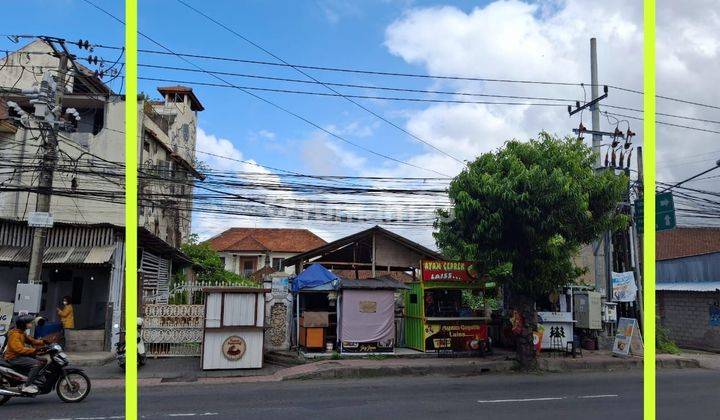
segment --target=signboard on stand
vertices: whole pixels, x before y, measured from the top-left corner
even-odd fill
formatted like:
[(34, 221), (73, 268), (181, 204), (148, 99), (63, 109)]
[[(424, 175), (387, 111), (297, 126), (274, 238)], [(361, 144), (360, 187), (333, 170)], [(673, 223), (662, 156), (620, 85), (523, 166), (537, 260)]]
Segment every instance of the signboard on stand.
[(613, 346), (613, 354), (619, 356), (642, 355), (643, 351), (643, 344), (637, 320), (633, 318), (619, 318), (618, 327)]

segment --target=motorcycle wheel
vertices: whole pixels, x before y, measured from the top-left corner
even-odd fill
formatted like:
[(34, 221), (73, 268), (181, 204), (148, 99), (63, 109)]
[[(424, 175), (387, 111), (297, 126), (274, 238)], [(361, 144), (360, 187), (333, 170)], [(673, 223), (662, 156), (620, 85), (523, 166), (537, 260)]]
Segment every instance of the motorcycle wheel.
[(9, 396), (4, 396), (0, 397), (0, 406), (2, 406), (3, 405), (9, 401), (11, 397)]
[(58, 396), (63, 402), (70, 403), (77, 403), (85, 399), (89, 395), (91, 388), (91, 384), (90, 380), (86, 374), (82, 372), (72, 372), (63, 377), (60, 378), (56, 385), (56, 391)]
[(138, 355), (138, 366), (143, 366), (146, 364), (147, 356), (145, 355)]

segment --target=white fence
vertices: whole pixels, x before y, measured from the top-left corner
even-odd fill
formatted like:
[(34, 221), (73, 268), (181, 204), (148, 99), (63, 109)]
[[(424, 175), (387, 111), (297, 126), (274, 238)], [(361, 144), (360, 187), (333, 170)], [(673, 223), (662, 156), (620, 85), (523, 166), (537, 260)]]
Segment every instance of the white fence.
[(204, 310), (204, 305), (186, 305), (152, 304), (144, 306), (144, 315), (145, 323), (143, 329), (143, 336), (149, 356), (154, 357), (187, 356), (200, 356), (203, 332)]

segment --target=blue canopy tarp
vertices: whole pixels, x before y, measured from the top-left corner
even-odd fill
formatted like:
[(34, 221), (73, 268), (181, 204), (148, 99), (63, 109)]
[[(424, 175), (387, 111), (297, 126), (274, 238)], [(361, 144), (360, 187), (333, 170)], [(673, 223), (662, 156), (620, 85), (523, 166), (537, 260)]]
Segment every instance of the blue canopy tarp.
[(331, 284), (334, 281), (339, 284), (339, 277), (331, 272), (319, 263), (314, 263), (303, 271), (292, 280), (292, 290), (294, 294), (304, 289), (312, 289), (323, 285), (327, 285), (331, 287), (331, 289), (335, 289), (336, 285)]

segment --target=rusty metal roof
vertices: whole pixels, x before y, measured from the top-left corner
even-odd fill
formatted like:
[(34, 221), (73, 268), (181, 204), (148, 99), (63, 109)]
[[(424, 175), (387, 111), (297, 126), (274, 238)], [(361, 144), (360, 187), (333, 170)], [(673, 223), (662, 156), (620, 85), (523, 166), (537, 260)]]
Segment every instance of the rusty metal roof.
[[(94, 247), (49, 247), (45, 249), (43, 260), (43, 264), (47, 264), (60, 265), (64, 264), (77, 265), (100, 265), (109, 263), (113, 256), (115, 250), (115, 246), (98, 246)], [(0, 264), (5, 263), (29, 263), (31, 247), (0, 246)]]

